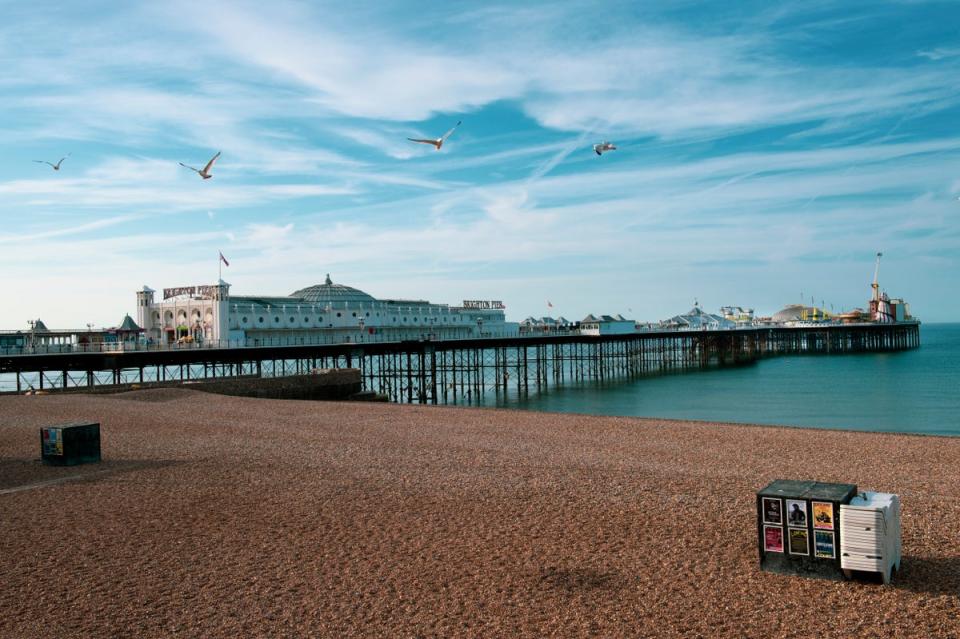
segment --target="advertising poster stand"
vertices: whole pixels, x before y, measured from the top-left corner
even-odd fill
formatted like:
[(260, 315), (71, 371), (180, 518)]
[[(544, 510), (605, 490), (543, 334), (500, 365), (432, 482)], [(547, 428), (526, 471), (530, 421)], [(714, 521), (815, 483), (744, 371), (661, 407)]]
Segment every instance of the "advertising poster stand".
[(849, 503), (857, 494), (857, 485), (794, 480), (775, 480), (757, 493), (757, 515), (758, 543), (761, 569), (772, 572), (839, 580), (843, 579), (840, 556), (840, 506)]

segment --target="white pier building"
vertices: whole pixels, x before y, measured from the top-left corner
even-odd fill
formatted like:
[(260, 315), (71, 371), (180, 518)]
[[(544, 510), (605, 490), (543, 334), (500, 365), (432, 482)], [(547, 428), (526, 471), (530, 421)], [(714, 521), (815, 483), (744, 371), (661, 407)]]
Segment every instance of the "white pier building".
[(503, 303), (495, 300), (465, 300), (461, 306), (431, 303), (424, 300), (379, 299), (353, 287), (333, 283), (328, 274), (324, 283), (307, 287), (285, 296), (230, 295), (230, 284), (221, 280), (218, 284), (164, 289), (161, 300), (156, 299), (156, 291), (145, 286), (137, 295), (137, 318), (147, 340), (153, 343), (169, 343), (177, 341), (206, 342), (243, 346), (403, 340), (414, 339), (445, 339), (516, 336), (520, 330), (517, 322), (506, 322)]

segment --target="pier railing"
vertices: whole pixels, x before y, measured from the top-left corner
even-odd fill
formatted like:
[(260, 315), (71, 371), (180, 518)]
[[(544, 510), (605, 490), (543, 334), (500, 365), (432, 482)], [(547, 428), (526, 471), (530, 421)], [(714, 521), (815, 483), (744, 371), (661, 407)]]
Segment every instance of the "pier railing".
[(905, 350), (920, 346), (919, 323), (752, 328), (715, 331), (647, 331), (621, 335), (537, 335), (444, 340), (423, 340), (176, 349), (0, 355), (0, 391), (14, 392), (73, 389), (247, 376), (269, 377), (304, 374), (318, 368), (359, 368), (365, 390), (386, 394), (395, 402), (454, 403), (480, 401), (487, 393), (530, 393), (573, 381), (625, 379), (655, 374), (750, 364), (764, 357), (783, 355), (860, 353)]

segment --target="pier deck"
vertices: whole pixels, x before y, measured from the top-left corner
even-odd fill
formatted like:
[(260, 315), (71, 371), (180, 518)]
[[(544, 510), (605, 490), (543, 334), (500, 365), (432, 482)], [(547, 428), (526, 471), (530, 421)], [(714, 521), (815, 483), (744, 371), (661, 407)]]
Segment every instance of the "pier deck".
[(197, 348), (110, 352), (23, 353), (0, 356), (0, 373), (10, 379), (1, 391), (76, 389), (243, 376), (271, 377), (304, 374), (318, 368), (360, 368), (364, 389), (388, 395), (393, 401), (416, 403), (447, 403), (479, 400), (487, 391), (528, 393), (570, 381), (621, 379), (653, 374), (750, 364), (764, 357), (783, 355), (860, 353), (906, 350), (920, 346), (919, 322), (906, 323), (788, 327), (759, 327), (714, 331), (646, 331), (622, 335), (549, 335), (455, 340), (291, 345), (236, 348)]

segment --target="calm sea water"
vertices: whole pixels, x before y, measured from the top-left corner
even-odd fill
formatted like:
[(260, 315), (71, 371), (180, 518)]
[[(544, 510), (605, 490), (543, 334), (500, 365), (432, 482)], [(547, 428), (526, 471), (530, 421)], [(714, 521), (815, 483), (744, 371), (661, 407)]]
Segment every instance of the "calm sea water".
[(786, 356), (765, 360), (747, 367), (663, 376), (617, 383), (569, 385), (527, 398), (510, 398), (497, 404), (504, 407), (543, 411), (669, 418), (934, 434), (960, 436), (960, 324), (926, 324), (921, 327), (921, 348), (899, 353), (823, 356)]

